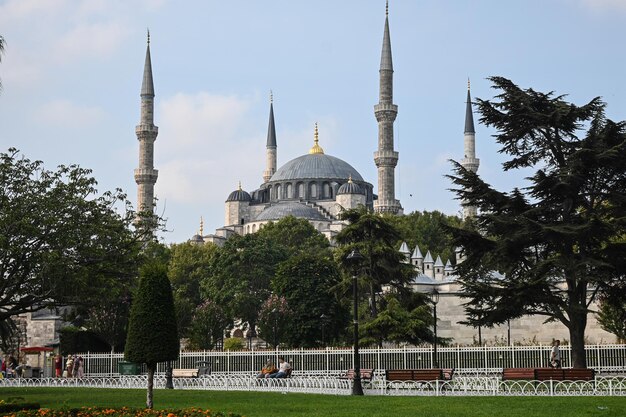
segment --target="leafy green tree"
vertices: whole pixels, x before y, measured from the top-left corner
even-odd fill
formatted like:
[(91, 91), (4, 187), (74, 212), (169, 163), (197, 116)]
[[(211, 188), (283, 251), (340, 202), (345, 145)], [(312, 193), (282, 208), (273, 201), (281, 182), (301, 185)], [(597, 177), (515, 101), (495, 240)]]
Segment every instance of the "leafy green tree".
[(622, 343), (626, 342), (626, 288), (626, 284), (624, 284), (621, 291), (615, 291), (610, 294), (601, 296), (599, 300), (600, 309), (598, 313), (598, 321), (604, 330), (617, 336), (618, 341)]
[(433, 317), (431, 310), (426, 301), (423, 294), (415, 293), (409, 293), (402, 297), (393, 293), (387, 293), (382, 298), (382, 307), (377, 316), (367, 321), (360, 329), (361, 342), (365, 345), (372, 345), (377, 344), (382, 340), (397, 343), (409, 343), (415, 345), (435, 340), (431, 330)]
[(282, 340), (291, 346), (308, 347), (321, 345), (322, 337), (322, 327), (320, 322), (322, 315), (328, 318), (324, 325), (325, 341), (332, 341), (347, 324), (348, 315), (346, 310), (342, 308), (340, 301), (335, 295), (333, 290), (340, 281), (341, 277), (331, 253), (327, 251), (326, 255), (302, 253), (294, 256), (280, 264), (273, 283), (274, 292), (285, 298), (291, 313), (285, 320)]
[(264, 301), (271, 295), (270, 284), (275, 274), (277, 265), (285, 259), (286, 254), (258, 233), (241, 236), (234, 236), (227, 240), (223, 247), (217, 248), (209, 264), (209, 276), (201, 282), (201, 293), (204, 298), (212, 300), (223, 307), (227, 316), (232, 319), (237, 318), (248, 325), (249, 329), (255, 329), (258, 319), (259, 310)]
[(194, 313), (196, 309), (202, 302), (202, 298), (200, 292), (200, 283), (210, 275), (209, 270), (209, 265), (217, 247), (212, 244), (208, 244), (198, 245), (187, 242), (185, 243), (171, 245), (168, 268), (168, 276), (172, 285), (173, 290), (179, 333), (182, 338), (188, 335)]
[(198, 306), (195, 310), (191, 326), (190, 339), (190, 343), (191, 347), (196, 349), (213, 350), (222, 339), (226, 328), (231, 322), (224, 312), (222, 307), (211, 300), (207, 300)]
[(170, 283), (167, 277), (167, 268), (163, 263), (155, 261), (144, 264), (140, 271), (139, 285), (131, 307), (129, 327), (125, 349), (125, 358), (130, 361), (138, 363), (145, 363), (148, 371), (147, 396), (147, 408), (153, 408), (153, 381), (157, 363), (173, 360), (178, 357), (180, 345), (178, 336), (172, 291)]
[(118, 190), (97, 195), (96, 180), (90, 175), (91, 171), (75, 165), (61, 166), (55, 171), (46, 170), (41, 161), (32, 161), (20, 155), (16, 149), (9, 149), (8, 153), (0, 153), (0, 324), (0, 328), (11, 332), (11, 317), (45, 308), (63, 305), (88, 306), (92, 301), (108, 293), (110, 288), (125, 285), (136, 276), (139, 250), (146, 236), (132, 231), (136, 216), (123, 193)]
[(426, 211), (421, 212), (416, 211), (404, 216), (391, 216), (386, 218), (398, 231), (402, 241), (406, 242), (411, 249), (418, 245), (424, 255), (429, 251), (434, 254), (440, 255), (444, 260), (449, 259), (454, 262), (454, 248), (451, 234), (443, 225), (451, 225), (457, 227), (461, 225), (460, 217), (447, 215), (438, 211), (434, 211), (430, 212)]
[(89, 330), (108, 343), (110, 349), (123, 348), (127, 332), (131, 301), (130, 288), (124, 288), (116, 289), (111, 287), (110, 293), (92, 301), (92, 306), (87, 309), (86, 313), (88, 317), (84, 325)]
[(563, 96), (522, 89), (504, 77), (490, 78), (499, 93), (493, 101), (477, 100), (482, 123), (497, 129), (496, 140), (509, 158), (503, 165), (505, 171), (522, 169), (535, 172), (527, 180), (529, 185), (505, 193), (497, 190), (455, 162), (455, 175), (450, 176), (456, 187), (455, 192), (460, 200), (481, 210), (473, 227), (451, 228), (455, 245), (462, 247), (466, 260), (456, 266), (468, 298), (467, 311), (476, 324), (491, 325), (528, 314), (545, 316), (547, 320), (559, 321), (569, 329), (573, 367), (585, 367), (584, 336), (590, 304), (594, 301), (597, 291), (612, 293), (623, 280), (626, 269), (626, 245), (620, 237), (624, 236), (626, 221), (626, 138), (624, 121), (617, 123), (607, 119), (604, 113), (605, 104), (597, 97), (581, 107), (567, 102)]
[(262, 305), (259, 316), (259, 336), (271, 344), (274, 348), (282, 342), (288, 340), (284, 337), (288, 332), (288, 323), (292, 322), (294, 317), (293, 312), (290, 308), (285, 297), (272, 294)]
[(360, 277), (359, 282), (362, 288), (358, 291), (362, 296), (369, 295), (371, 302), (373, 318), (377, 316), (377, 294), (381, 293), (384, 285), (398, 292), (404, 292), (408, 290), (407, 284), (414, 272), (412, 266), (403, 262), (405, 257), (396, 249), (396, 244), (400, 239), (400, 235), (387, 216), (382, 216), (369, 211), (365, 207), (344, 211), (341, 218), (348, 221), (349, 225), (336, 236), (335, 240), (340, 245), (336, 254), (336, 258), (346, 273), (343, 288), (348, 293), (354, 266), (346, 259), (351, 250), (358, 248), (364, 259), (358, 264)]
[(321, 251), (325, 252), (330, 246), (328, 239), (313, 227), (310, 222), (305, 219), (299, 219), (292, 216), (288, 216), (276, 222), (271, 222), (261, 229), (258, 233), (259, 235), (276, 245), (283, 247), (288, 257), (297, 252), (317, 253)]

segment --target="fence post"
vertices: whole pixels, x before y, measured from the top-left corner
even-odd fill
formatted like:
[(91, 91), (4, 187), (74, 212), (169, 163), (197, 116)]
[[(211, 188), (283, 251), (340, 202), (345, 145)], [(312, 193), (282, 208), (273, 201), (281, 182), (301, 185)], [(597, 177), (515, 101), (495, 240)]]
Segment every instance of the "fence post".
[(596, 344), (597, 360), (597, 369), (600, 370), (602, 369), (601, 356), (600, 349), (600, 345)]
[(110, 353), (110, 367), (109, 376), (113, 376), (113, 361), (114, 349), (113, 347)]

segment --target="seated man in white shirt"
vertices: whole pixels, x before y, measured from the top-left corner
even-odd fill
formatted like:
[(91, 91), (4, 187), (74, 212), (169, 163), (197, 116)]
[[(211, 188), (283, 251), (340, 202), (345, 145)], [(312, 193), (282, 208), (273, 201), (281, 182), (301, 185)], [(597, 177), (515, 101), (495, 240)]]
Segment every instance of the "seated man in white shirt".
[(286, 361), (285, 361), (283, 357), (279, 357), (279, 371), (276, 373), (270, 375), (269, 377), (272, 378), (285, 378), (290, 376), (292, 368), (290, 364)]

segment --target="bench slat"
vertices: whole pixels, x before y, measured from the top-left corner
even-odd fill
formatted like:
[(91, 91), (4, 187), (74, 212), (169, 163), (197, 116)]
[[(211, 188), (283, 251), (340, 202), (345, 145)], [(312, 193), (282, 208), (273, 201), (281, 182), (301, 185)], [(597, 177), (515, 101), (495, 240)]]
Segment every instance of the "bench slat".
[(185, 377), (190, 378), (194, 378), (198, 376), (198, 369), (172, 369), (172, 377), (176, 378)]

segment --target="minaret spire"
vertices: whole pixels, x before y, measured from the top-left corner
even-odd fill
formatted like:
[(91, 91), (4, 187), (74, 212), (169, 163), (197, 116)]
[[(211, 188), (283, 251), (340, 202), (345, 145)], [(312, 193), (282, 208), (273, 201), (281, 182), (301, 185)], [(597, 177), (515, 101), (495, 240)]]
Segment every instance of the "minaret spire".
[(393, 102), (393, 67), (388, 14), (388, 0), (386, 6), (386, 12), (380, 68), (380, 80), (379, 103), (373, 107), (378, 124), (378, 149), (374, 154), (374, 160), (378, 170), (378, 200), (374, 200), (374, 210), (379, 213), (385, 212), (396, 214), (403, 212), (399, 201), (395, 197), (395, 169), (398, 159), (398, 152), (394, 151), (393, 124), (397, 115), (397, 107)]
[(268, 182), (272, 176), (276, 172), (277, 166), (277, 151), (276, 134), (274, 117), (273, 106), (273, 94), (270, 89), (270, 111), (269, 118), (267, 139), (266, 148), (266, 169), (263, 173), (263, 178), (264, 182)]
[(154, 125), (154, 97), (155, 97), (152, 72), (150, 49), (150, 35), (148, 30), (147, 37), (147, 45), (143, 76), (142, 85), (140, 94), (141, 102), (140, 122), (136, 127), (136, 133), (139, 144), (139, 167), (134, 170), (134, 175), (137, 186), (137, 210), (140, 212), (146, 212), (153, 213), (154, 199), (154, 186), (157, 180), (158, 175), (158, 171), (154, 169), (154, 143), (158, 134), (158, 127)]
[[(476, 156), (475, 147), (475, 132), (471, 99), (470, 86), (470, 82), (468, 77), (468, 86), (466, 104), (464, 138), (464, 157), (460, 164), (467, 170), (476, 173), (479, 166), (479, 160)], [(476, 216), (477, 212), (477, 208), (472, 206), (463, 206), (463, 218), (466, 218)]]

